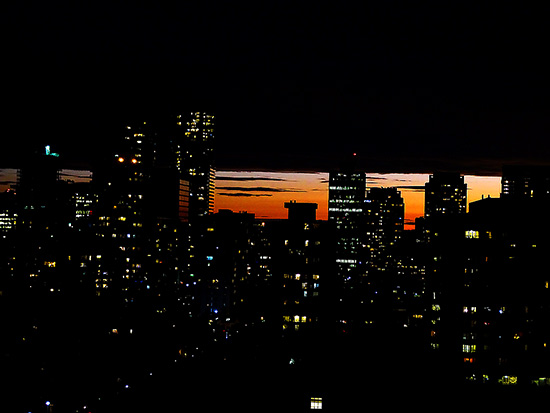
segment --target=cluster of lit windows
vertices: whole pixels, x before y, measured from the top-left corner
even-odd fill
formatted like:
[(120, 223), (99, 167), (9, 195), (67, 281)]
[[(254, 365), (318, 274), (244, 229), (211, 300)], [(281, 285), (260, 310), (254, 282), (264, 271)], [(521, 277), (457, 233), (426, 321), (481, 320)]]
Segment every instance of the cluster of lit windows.
[(475, 353), (477, 349), (477, 345), (475, 344), (463, 344), (462, 347), (462, 352), (465, 353)]
[(5, 213), (0, 213), (0, 232), (7, 231), (12, 229), (15, 228), (17, 219), (17, 214), (12, 214), (4, 212)]
[(320, 409), (322, 409), (322, 398), (318, 397), (311, 397), (310, 404), (310, 406), (311, 410)]
[(518, 382), (518, 378), (517, 376), (513, 376), (503, 375), (498, 381), (499, 384), (504, 385), (516, 385)]

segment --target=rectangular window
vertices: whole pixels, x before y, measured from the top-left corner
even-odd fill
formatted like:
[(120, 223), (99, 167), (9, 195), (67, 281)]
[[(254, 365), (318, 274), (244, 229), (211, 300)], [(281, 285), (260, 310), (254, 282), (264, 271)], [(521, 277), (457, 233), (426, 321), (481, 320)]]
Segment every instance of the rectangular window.
[(320, 409), (322, 409), (322, 398), (318, 397), (312, 397), (311, 400), (311, 405), (310, 403), (311, 410)]
[(465, 237), (468, 239), (478, 239), (479, 237), (479, 231), (469, 230), (465, 232)]
[(476, 351), (476, 345), (474, 344), (468, 345), (470, 344), (463, 344), (463, 353), (475, 353)]

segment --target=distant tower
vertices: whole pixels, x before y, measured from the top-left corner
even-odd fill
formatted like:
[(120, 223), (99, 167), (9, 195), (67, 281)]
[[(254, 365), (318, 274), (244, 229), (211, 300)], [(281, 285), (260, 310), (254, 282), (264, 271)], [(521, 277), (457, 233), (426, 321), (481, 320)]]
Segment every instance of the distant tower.
[(364, 215), (366, 184), (366, 177), (364, 173), (349, 169), (343, 169), (329, 173), (329, 204), (328, 219), (333, 225), (335, 237), (335, 255), (338, 281), (344, 289), (353, 289), (355, 284), (359, 282), (358, 276), (360, 272), (359, 268), (361, 257), (361, 251), (365, 236), (364, 227)]
[(464, 181), (464, 177), (457, 173), (439, 173), (430, 174), (429, 182), (425, 183), (425, 215), (426, 219), (447, 215), (458, 215), (466, 213), (467, 197), (467, 186)]
[(215, 178), (214, 153), (214, 133), (215, 119), (213, 115), (202, 112), (193, 112), (187, 115), (178, 115), (177, 120), (177, 127), (178, 131), (175, 145), (177, 160), (177, 166), (183, 179), (189, 182), (189, 215), (190, 219), (212, 213), (214, 209), (214, 192)]
[(515, 200), (525, 200), (529, 199), (536, 200), (550, 200), (550, 167), (546, 166), (515, 166), (507, 165), (503, 167), (501, 185), (502, 183), (502, 189), (501, 193), (503, 198)]
[[(23, 166), (18, 172), (18, 183), (17, 187), (19, 202), (23, 209), (27, 211), (47, 209), (56, 205), (56, 200), (60, 178), (60, 172), (61, 166), (58, 153), (52, 153), (49, 144), (44, 150), (28, 157)], [(51, 210), (47, 212), (51, 215)]]
[(366, 206), (367, 237), (368, 241), (368, 247), (371, 252), (371, 261), (376, 261), (376, 258), (381, 257), (384, 251), (394, 246), (402, 237), (404, 228), (404, 202), (400, 192), (395, 188), (370, 188), (367, 193)]
[(305, 224), (310, 224), (316, 221), (316, 212), (318, 205), (315, 203), (298, 203), (295, 201), (291, 201), (284, 204), (284, 205), (288, 210), (288, 218), (290, 222), (295, 222)]
[(16, 199), (17, 208), (16, 245), (15, 256), (19, 268), (16, 268), (21, 280), (29, 280), (28, 287), (36, 289), (58, 291), (64, 283), (58, 270), (63, 259), (59, 247), (69, 226), (69, 205), (63, 183), (60, 178), (61, 162), (58, 154), (51, 151), (50, 146), (46, 146), (41, 150), (28, 156), (18, 173), (18, 179)]

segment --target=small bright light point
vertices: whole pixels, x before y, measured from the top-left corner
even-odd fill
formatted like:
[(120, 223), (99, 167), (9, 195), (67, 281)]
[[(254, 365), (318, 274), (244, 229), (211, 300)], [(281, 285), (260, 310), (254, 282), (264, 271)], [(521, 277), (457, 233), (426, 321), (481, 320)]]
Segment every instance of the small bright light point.
[(51, 403), (48, 401), (47, 400), (45, 404), (48, 406), (50, 406)]
[(138, 163), (137, 162), (137, 159), (133, 158), (131, 162), (134, 164)]
[(124, 158), (123, 157), (119, 157), (118, 160), (118, 162), (122, 163), (123, 161), (124, 163)]

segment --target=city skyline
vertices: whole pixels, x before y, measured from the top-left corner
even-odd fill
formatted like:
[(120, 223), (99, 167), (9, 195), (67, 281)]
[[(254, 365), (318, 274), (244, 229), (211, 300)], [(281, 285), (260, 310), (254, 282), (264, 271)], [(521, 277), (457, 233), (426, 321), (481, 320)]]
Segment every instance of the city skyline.
[[(285, 219), (288, 215), (283, 203), (293, 200), (300, 202), (312, 202), (318, 204), (317, 218), (321, 220), (328, 220), (328, 172), (243, 171), (217, 170), (213, 210), (228, 209), (238, 212), (247, 212), (255, 214), (258, 219)], [(414, 219), (424, 215), (424, 184), (428, 181), (430, 173), (421, 174), (387, 173), (367, 173), (367, 188), (378, 187), (396, 187), (401, 191), (405, 204), (405, 229), (414, 229)], [(485, 197), (499, 197), (501, 189), (501, 176), (487, 176), (465, 175), (465, 181), (468, 186), (467, 204)], [(0, 170), (0, 188), (3, 192), (16, 182), (17, 169)], [(91, 171), (62, 170), (62, 178), (79, 182), (90, 181)]]
[(550, 392), (550, 273), (544, 270), (550, 245), (550, 99), (547, 10), (531, 4), (463, 2), (227, 2), (215, 1), (160, 4), (13, 2), (4, 8), (2, 147), (0, 151), (0, 313), (0, 356), (6, 396), (1, 407), (13, 412), (240, 411), (356, 411), (380, 404), (395, 410), (410, 410), (420, 404), (482, 412), (544, 404)]

